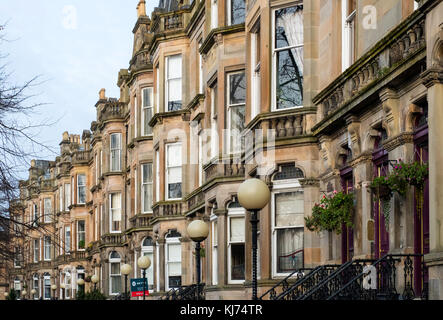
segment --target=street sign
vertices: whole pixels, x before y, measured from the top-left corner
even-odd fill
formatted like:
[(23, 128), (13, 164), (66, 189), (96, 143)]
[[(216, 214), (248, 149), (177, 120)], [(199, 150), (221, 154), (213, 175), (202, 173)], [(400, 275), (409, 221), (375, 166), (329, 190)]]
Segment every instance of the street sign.
[(145, 282), (144, 289), (145, 287), (145, 296), (147, 296), (149, 295), (148, 284), (147, 278), (137, 278), (133, 279), (130, 279), (131, 289), (131, 295), (132, 297), (136, 297), (143, 296), (143, 282)]

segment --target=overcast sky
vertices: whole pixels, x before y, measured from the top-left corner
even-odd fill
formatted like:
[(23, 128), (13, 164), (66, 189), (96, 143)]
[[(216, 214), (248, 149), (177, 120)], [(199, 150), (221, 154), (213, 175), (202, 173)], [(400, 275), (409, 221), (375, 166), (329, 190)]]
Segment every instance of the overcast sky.
[[(10, 41), (2, 44), (1, 52), (7, 54), (8, 71), (13, 73), (10, 79), (17, 83), (22, 83), (36, 76), (40, 76), (41, 84), (31, 93), (39, 95), (31, 99), (34, 103), (49, 103), (39, 109), (40, 114), (36, 115), (36, 123), (43, 121), (48, 123), (58, 120), (56, 124), (41, 130), (36, 138), (57, 150), (64, 131), (71, 133), (81, 134), (84, 129), (90, 129), (90, 123), (96, 119), (95, 103), (98, 99), (98, 93), (101, 88), (106, 88), (106, 96), (119, 98), (119, 90), (116, 84), (118, 72), (121, 68), (128, 68), (132, 52), (133, 36), (132, 31), (137, 18), (136, 6), (139, 0), (4, 0), (0, 0), (0, 24), (8, 23), (3, 33)], [(158, 0), (147, 0), (147, 10), (149, 17), (154, 6), (158, 6)], [(40, 159), (54, 160), (55, 155), (48, 152), (43, 152)]]

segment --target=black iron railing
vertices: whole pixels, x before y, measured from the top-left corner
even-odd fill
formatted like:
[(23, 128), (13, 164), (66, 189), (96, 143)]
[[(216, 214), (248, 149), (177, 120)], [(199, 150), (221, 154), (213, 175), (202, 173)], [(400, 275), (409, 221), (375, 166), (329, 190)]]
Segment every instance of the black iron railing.
[(165, 295), (161, 297), (161, 300), (205, 300), (204, 289), (205, 285), (206, 284), (202, 283), (199, 285), (195, 284), (187, 286), (181, 286), (177, 288), (173, 288), (168, 291)]
[(314, 288), (322, 281), (326, 278), (338, 268), (341, 266), (339, 265), (331, 264), (329, 265), (322, 265), (315, 268), (310, 272), (306, 275), (303, 276), (294, 284), (279, 294), (271, 298), (274, 300), (296, 300)]
[(265, 300), (267, 299), (274, 300), (278, 293), (282, 293), (288, 290), (290, 286), (289, 280), (292, 279), (296, 279), (297, 281), (304, 277), (305, 275), (313, 270), (312, 268), (302, 268), (295, 270), (268, 290), (257, 299), (261, 300)]
[[(336, 300), (340, 299), (355, 300), (409, 300), (419, 298), (424, 300), (428, 299), (428, 285), (426, 277), (426, 266), (424, 263), (423, 255), (419, 254), (388, 254), (364, 268), (341, 287), (330, 293), (326, 300)], [(413, 259), (421, 259), (421, 268), (420, 272), (415, 272), (414, 267)], [(420, 286), (414, 286), (414, 277), (420, 277), (421, 281)], [(402, 277), (397, 277), (400, 272)]]

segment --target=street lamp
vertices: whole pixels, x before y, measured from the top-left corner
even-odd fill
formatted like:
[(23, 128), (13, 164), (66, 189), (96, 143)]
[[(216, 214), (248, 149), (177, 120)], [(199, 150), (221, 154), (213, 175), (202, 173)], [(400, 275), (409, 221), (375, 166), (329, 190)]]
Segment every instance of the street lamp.
[(128, 275), (132, 272), (132, 268), (131, 265), (127, 264), (125, 264), (121, 266), (121, 272), (125, 277), (125, 282), (124, 280), (125, 286), (125, 300), (129, 300), (129, 296), (127, 290), (127, 279)]
[(51, 288), (53, 291), (53, 300), (57, 299), (56, 298), (56, 293), (57, 285), (55, 284), (54, 283), (51, 287)]
[(31, 293), (32, 297), (31, 295), (32, 299), (36, 293), (36, 290), (34, 289), (31, 290)]
[(91, 278), (91, 280), (94, 284), (94, 291), (96, 290), (97, 282), (98, 284), (99, 279), (97, 275), (93, 275)]
[(189, 236), (196, 244), (196, 261), (197, 283), (197, 300), (199, 300), (200, 294), (200, 242), (205, 240), (209, 233), (209, 227), (204, 221), (200, 220), (194, 220), (189, 224), (187, 228), (187, 232)]
[(61, 282), (60, 287), (62, 290), (62, 298), (64, 301), (65, 297), (65, 289), (66, 287), (64, 283), (62, 283)]
[(252, 178), (244, 181), (239, 187), (237, 192), (239, 204), (247, 210), (252, 211), (251, 219), (250, 221), (252, 229), (252, 290), (253, 288), (252, 297), (253, 300), (257, 300), (257, 225), (259, 221), (257, 215), (258, 211), (264, 208), (270, 200), (270, 191), (266, 183), (261, 180), (256, 178)]
[(26, 298), (25, 297), (27, 293), (26, 289), (25, 288), (22, 292), (23, 299), (25, 300)]
[(143, 273), (143, 300), (145, 300), (145, 295), (146, 269), (148, 269), (150, 267), (151, 263), (151, 261), (149, 257), (147, 256), (141, 256), (137, 261), (137, 263), (138, 267), (142, 269)]
[(83, 286), (85, 282), (82, 278), (81, 278), (77, 280), (78, 287), (79, 285), (82, 290), (81, 291), (83, 294), (84, 290)]

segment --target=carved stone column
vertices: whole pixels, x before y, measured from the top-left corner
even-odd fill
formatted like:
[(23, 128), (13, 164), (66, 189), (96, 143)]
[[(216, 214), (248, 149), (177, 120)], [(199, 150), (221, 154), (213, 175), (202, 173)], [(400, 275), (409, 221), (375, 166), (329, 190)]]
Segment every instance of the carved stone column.
[(427, 69), (422, 75), (423, 82), (427, 89), (428, 110), (429, 146), (430, 151), (429, 164), (429, 205), (430, 253), (425, 256), (426, 263), (429, 268), (429, 299), (443, 299), (443, 187), (443, 171), (440, 166), (443, 162), (443, 150), (442, 146), (443, 132), (443, 67)]

